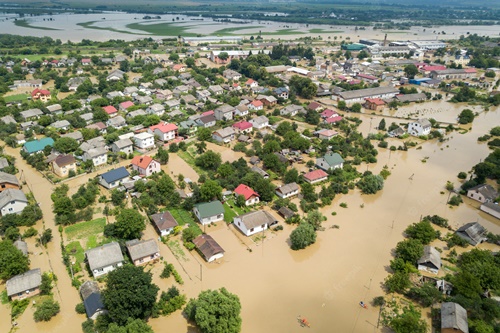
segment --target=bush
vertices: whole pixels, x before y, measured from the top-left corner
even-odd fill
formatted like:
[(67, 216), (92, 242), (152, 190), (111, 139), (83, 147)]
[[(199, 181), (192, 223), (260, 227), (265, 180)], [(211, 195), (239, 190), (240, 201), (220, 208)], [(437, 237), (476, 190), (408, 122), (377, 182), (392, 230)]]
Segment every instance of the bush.
[(451, 197), (448, 203), (449, 204), (453, 206), (458, 206), (463, 202), (461, 196), (459, 195), (455, 195)]
[(458, 172), (460, 173), (456, 176), (460, 179), (466, 179), (467, 177), (467, 173), (465, 172)]
[(75, 311), (79, 314), (84, 314), (86, 313), (86, 309), (85, 308), (84, 303), (78, 303), (75, 307)]
[(161, 278), (165, 279), (170, 277), (172, 272), (173, 266), (172, 264), (167, 264), (165, 261), (165, 266), (160, 276), (160, 278)]
[(311, 224), (305, 223), (301, 223), (290, 235), (291, 246), (292, 250), (298, 250), (303, 249), (312, 244), (316, 242), (316, 233), (314, 228)]
[(457, 246), (466, 247), (467, 247), (469, 243), (467, 241), (456, 234), (448, 234), (446, 241), (447, 247), (450, 248), (457, 245)]
[(25, 232), (24, 231), (23, 238), (29, 238), (37, 235), (38, 233), (36, 229), (32, 227), (28, 228)]
[(46, 299), (36, 306), (36, 309), (34, 313), (34, 319), (36, 322), (43, 321), (49, 321), (49, 320), (60, 312), (60, 307), (59, 303), (51, 299)]
[(384, 296), (378, 296), (373, 299), (373, 304), (374, 306), (378, 306), (380, 307), (384, 305), (385, 303), (385, 301)]
[(433, 216), (428, 215), (423, 218), (425, 220), (427, 220), (436, 225), (442, 227), (447, 228), (448, 226), (448, 220), (437, 215), (433, 215)]

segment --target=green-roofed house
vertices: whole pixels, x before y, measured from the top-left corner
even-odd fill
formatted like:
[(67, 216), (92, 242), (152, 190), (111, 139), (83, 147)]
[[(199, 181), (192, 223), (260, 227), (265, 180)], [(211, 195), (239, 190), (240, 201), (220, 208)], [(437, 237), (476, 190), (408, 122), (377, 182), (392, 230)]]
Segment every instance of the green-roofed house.
[(360, 51), (366, 48), (367, 48), (367, 46), (363, 44), (353, 43), (351, 44), (344, 44), (340, 47), (344, 50), (353, 51)]
[(52, 147), (54, 143), (54, 141), (52, 138), (48, 137), (49, 138), (43, 138), (39, 140), (30, 141), (25, 143), (23, 148), (25, 152), (31, 155), (32, 154), (37, 153), (43, 151), (46, 146), (50, 146)]
[(224, 220), (224, 209), (222, 203), (218, 200), (216, 200), (211, 202), (203, 203), (196, 204), (193, 209), (194, 213), (202, 225), (204, 225)]
[(330, 152), (321, 157), (317, 158), (316, 161), (316, 166), (325, 171), (333, 170), (337, 168), (342, 168), (343, 166), (344, 161), (342, 157), (337, 153), (334, 153)]

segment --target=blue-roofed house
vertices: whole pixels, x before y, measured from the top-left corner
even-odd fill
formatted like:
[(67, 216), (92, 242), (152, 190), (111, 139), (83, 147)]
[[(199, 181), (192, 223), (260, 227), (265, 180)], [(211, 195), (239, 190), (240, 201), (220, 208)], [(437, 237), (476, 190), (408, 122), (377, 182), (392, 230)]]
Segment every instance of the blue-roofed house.
[(88, 318), (96, 320), (99, 315), (107, 313), (101, 298), (101, 294), (98, 285), (97, 281), (88, 281), (84, 283), (80, 288), (80, 292), (82, 297), (86, 312)]
[(108, 189), (111, 189), (117, 187), (121, 184), (123, 180), (127, 179), (130, 175), (128, 171), (123, 167), (119, 167), (121, 168), (114, 169), (107, 172), (103, 174), (99, 175), (99, 183), (103, 186)]
[(30, 154), (37, 153), (43, 151), (46, 146), (50, 146), (52, 147), (54, 143), (54, 141), (52, 138), (48, 137), (49, 138), (43, 138), (39, 140), (30, 141), (25, 143), (23, 148), (26, 153)]

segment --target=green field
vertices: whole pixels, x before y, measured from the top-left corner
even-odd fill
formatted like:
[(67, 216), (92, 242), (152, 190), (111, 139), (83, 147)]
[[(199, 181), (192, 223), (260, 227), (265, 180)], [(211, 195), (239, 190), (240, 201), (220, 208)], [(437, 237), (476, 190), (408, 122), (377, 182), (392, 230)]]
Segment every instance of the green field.
[(17, 101), (25, 101), (30, 96), (27, 94), (17, 94), (15, 95), (5, 96), (4, 99), (6, 103), (9, 103)]
[(46, 27), (36, 26), (32, 25), (25, 20), (17, 20), (13, 23), (17, 26), (28, 28), (36, 29), (40, 30), (55, 31), (62, 30), (60, 29)]
[(82, 222), (69, 226), (64, 229), (64, 233), (65, 233), (68, 240), (73, 240), (88, 239), (92, 237), (96, 237), (98, 235), (103, 233), (106, 222), (105, 218), (99, 218), (91, 221)]
[(195, 33), (185, 32), (191, 27), (195, 27), (198, 25), (180, 26), (175, 23), (159, 23), (151, 24), (132, 23), (125, 26), (130, 29), (143, 31), (147, 33), (156, 35), (165, 36), (173, 36), (175, 37), (181, 35), (187, 37), (195, 37), (199, 35)]
[(331, 30), (319, 28), (312, 28), (314, 29), (309, 29), (309, 32), (312, 33), (343, 33), (346, 31), (336, 30)]
[[(242, 30), (253, 29), (258, 28), (262, 28), (262, 26), (241, 26), (243, 27), (238, 27), (226, 28), (215, 31), (215, 32), (211, 34), (214, 35), (220, 36), (218, 35), (224, 36), (229, 35), (233, 35), (234, 32)], [(255, 32), (254, 35), (256, 34)]]
[(126, 30), (121, 30), (109, 27), (104, 27), (94, 26), (94, 22), (95, 23), (99, 21), (89, 21), (87, 22), (83, 22), (75, 24), (78, 25), (88, 29), (101, 30), (108, 31), (112, 31), (121, 33), (132, 34), (137, 34)]
[[(288, 29), (281, 29), (271, 32), (261, 32), (260, 35), (292, 35), (305, 34), (305, 32), (298, 31), (292, 28)], [(254, 33), (252, 34), (244, 34), (247, 35), (257, 35)]]

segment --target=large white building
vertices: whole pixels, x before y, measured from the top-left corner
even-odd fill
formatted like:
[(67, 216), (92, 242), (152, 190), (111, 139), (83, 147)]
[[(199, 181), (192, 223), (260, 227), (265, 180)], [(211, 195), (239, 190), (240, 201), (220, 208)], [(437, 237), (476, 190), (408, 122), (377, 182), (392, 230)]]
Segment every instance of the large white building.
[(418, 40), (416, 41), (410, 41), (414, 46), (420, 49), (425, 50), (434, 50), (442, 48), (444, 48), (448, 45), (445, 42), (437, 40), (431, 41), (433, 40)]
[(332, 94), (332, 99), (344, 100), (347, 104), (354, 103), (364, 103), (366, 98), (374, 98), (387, 99), (392, 98), (399, 94), (399, 90), (393, 87), (379, 87), (373, 88), (339, 92), (336, 96)]

